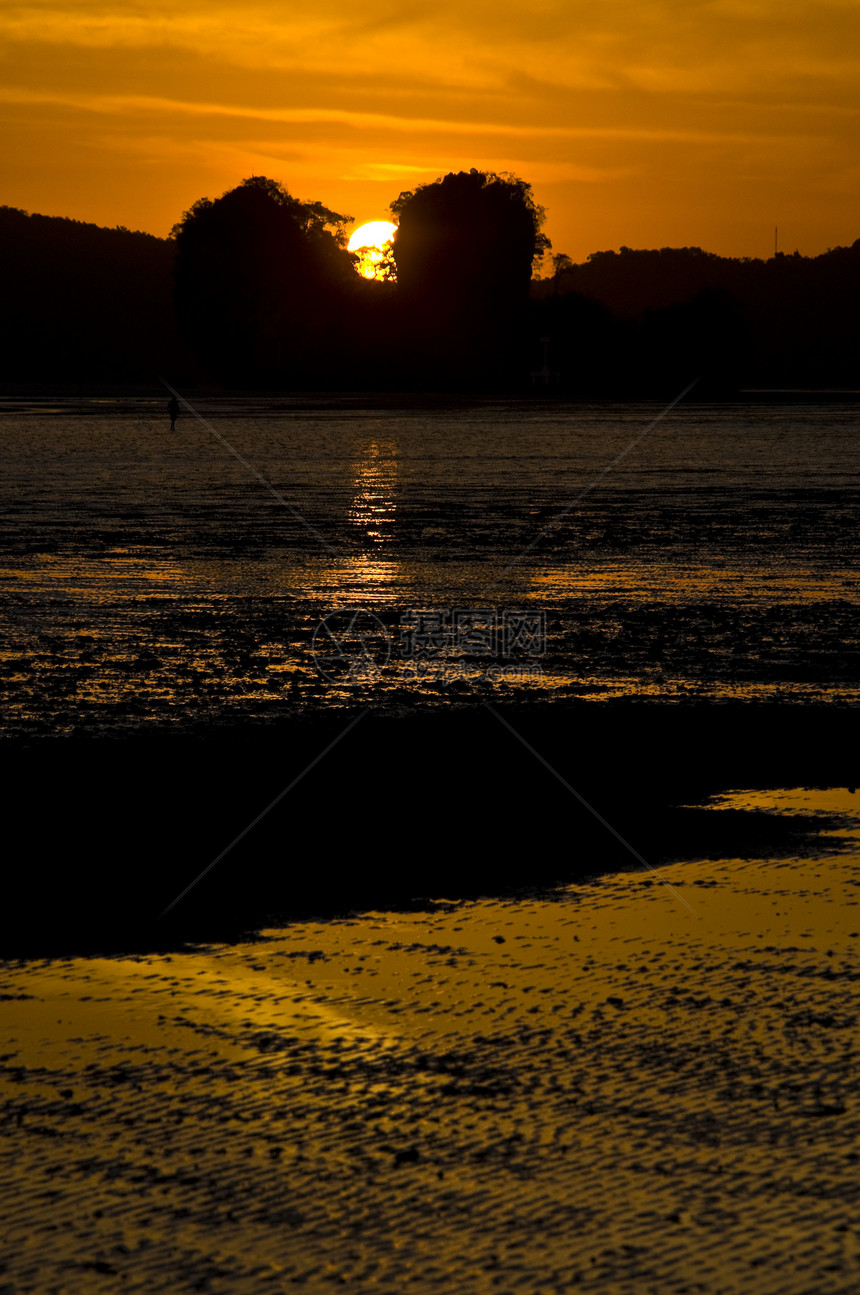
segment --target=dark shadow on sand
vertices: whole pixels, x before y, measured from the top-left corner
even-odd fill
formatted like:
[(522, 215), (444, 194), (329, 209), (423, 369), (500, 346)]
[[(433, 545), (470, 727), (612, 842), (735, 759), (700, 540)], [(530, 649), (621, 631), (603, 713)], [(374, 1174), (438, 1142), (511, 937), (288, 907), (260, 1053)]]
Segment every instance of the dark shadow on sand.
[[(233, 940), (299, 918), (367, 909), (415, 907), (431, 899), (517, 894), (642, 865), (487, 709), (466, 707), (433, 714), (363, 718), (164, 919), (158, 915), (345, 728), (349, 712), (273, 727), (11, 744), (0, 747), (10, 846), (2, 919), (2, 957), (128, 952), (176, 948), (187, 942)], [(683, 859), (733, 857), (747, 860), (838, 851), (840, 843), (821, 834), (847, 824), (836, 819), (707, 808), (701, 802), (724, 789), (791, 786), (852, 786), (857, 783), (856, 720), (851, 710), (795, 707), (586, 704), (568, 707), (504, 709), (504, 715), (530, 745), (653, 867)]]

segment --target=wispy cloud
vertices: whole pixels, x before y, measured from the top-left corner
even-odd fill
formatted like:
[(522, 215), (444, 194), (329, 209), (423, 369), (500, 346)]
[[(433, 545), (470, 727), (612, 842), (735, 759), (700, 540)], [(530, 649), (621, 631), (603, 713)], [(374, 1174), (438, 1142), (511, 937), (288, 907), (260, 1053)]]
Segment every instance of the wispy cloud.
[(742, 131), (721, 131), (674, 128), (532, 125), (521, 126), (515, 123), (434, 119), (327, 108), (258, 107), (246, 104), (207, 103), (153, 96), (86, 93), (51, 93), (7, 86), (0, 88), (0, 102), (53, 104), (114, 116), (122, 114), (184, 114), (203, 117), (227, 117), (239, 120), (271, 122), (281, 124), (335, 124), (359, 130), (377, 128), (400, 133), (430, 133), (434, 135), (501, 136), (515, 138), (589, 139), (732, 143), (740, 141), (766, 143), (785, 136), (774, 133), (758, 134)]

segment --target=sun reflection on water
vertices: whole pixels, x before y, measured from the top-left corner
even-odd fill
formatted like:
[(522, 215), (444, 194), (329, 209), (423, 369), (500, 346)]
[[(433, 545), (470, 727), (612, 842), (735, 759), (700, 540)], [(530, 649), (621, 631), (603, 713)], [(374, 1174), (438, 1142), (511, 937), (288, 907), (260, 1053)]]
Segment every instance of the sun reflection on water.
[(354, 497), (349, 512), (349, 521), (364, 534), (372, 544), (383, 544), (393, 539), (396, 508), (397, 466), (396, 443), (392, 440), (372, 442), (367, 448), (363, 457), (356, 466), (354, 482)]
[(402, 563), (390, 560), (384, 560), (370, 555), (360, 554), (351, 558), (347, 565), (338, 565), (318, 570), (314, 574), (313, 586), (308, 586), (316, 598), (328, 599), (333, 607), (355, 591), (360, 591), (365, 599), (375, 596), (388, 602), (395, 601), (404, 594), (401, 587)]

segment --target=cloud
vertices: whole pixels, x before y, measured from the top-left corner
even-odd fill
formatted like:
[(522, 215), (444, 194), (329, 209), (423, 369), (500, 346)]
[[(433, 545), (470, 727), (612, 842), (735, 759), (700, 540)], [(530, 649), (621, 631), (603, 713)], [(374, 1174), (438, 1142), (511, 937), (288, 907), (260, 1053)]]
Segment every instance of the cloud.
[(625, 0), (555, 2), (527, 6), (490, 0), (403, 7), (380, 0), (368, 0), (358, 16), (354, 5), (332, 0), (325, 6), (292, 0), (289, 6), (265, 3), (207, 5), (200, 0), (126, 4), (46, 3), (7, 5), (0, 19), (0, 35), (13, 43), (34, 46), (186, 52), (226, 66), (312, 70), (324, 75), (359, 66), (367, 76), (409, 71), (440, 86), (499, 87), (515, 72), (550, 78), (571, 88), (607, 89), (629, 80), (651, 90), (673, 89), (695, 94), (711, 93), (727, 87), (790, 79), (850, 80), (857, 72), (856, 4), (851, 0), (785, 0), (776, 12), (773, 4), (739, 0), (645, 0), (633, 7)]
[(758, 134), (745, 131), (698, 130), (694, 128), (654, 128), (631, 125), (622, 127), (542, 125), (524, 126), (508, 123), (431, 119), (328, 108), (261, 107), (247, 104), (205, 103), (156, 96), (44, 92), (0, 86), (0, 102), (57, 105), (110, 116), (166, 115), (175, 118), (184, 114), (190, 117), (223, 117), (244, 121), (299, 125), (336, 125), (354, 130), (367, 131), (373, 129), (398, 133), (467, 136), (473, 138), (500, 136), (513, 139), (538, 138), (561, 140), (635, 140), (685, 143), (706, 142), (726, 143), (743, 142), (767, 143), (785, 137), (776, 133)]

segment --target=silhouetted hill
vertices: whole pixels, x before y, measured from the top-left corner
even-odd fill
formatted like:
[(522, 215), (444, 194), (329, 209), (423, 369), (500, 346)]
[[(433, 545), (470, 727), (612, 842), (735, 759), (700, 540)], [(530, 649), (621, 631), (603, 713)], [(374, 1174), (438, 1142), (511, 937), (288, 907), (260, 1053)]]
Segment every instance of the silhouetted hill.
[[(698, 248), (605, 251), (591, 254), (582, 265), (560, 260), (557, 272), (532, 284), (536, 323), (552, 336), (548, 363), (566, 385), (577, 385), (584, 376), (583, 355), (590, 357), (589, 377), (615, 389), (626, 372), (633, 386), (647, 385), (649, 372), (661, 380), (692, 378), (700, 370), (717, 390), (739, 385), (780, 387), (817, 386), (860, 387), (860, 239), (849, 247), (838, 247), (816, 257), (779, 254), (768, 260), (721, 257)], [(595, 323), (607, 354), (613, 351), (612, 369), (593, 356)]]
[(62, 217), (42, 216), (7, 206), (0, 208), (0, 275), (3, 285), (2, 317), (0, 321), (0, 373), (4, 382), (147, 382), (165, 366), (174, 371), (182, 353), (175, 324), (172, 273), (175, 248), (173, 242), (120, 227), (112, 229)]

